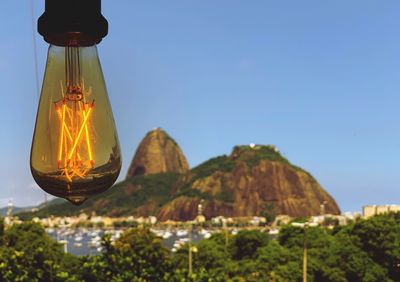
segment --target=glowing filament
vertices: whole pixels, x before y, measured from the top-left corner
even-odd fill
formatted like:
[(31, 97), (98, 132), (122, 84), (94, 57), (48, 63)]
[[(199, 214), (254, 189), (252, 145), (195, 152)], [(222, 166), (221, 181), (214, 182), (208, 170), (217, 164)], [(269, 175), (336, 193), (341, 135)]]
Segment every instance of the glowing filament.
[(90, 117), (93, 111), (94, 103), (89, 104), (84, 101), (84, 89), (80, 96), (73, 94), (64, 94), (63, 88), (61, 88), (63, 98), (59, 101), (55, 103), (55, 108), (60, 124), (60, 128), (58, 144), (58, 165), (66, 179), (71, 182), (74, 177), (84, 178), (88, 171), (93, 167), (94, 163), (90, 138), (89, 126), (90, 124)]

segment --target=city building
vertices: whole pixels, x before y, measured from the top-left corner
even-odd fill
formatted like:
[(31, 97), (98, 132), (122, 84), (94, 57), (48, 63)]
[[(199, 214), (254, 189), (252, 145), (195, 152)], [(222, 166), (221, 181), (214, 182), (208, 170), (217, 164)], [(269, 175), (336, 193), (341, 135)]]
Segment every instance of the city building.
[(368, 218), (375, 215), (388, 213), (391, 212), (400, 212), (400, 205), (365, 205), (367, 206), (363, 206), (363, 216), (364, 218)]

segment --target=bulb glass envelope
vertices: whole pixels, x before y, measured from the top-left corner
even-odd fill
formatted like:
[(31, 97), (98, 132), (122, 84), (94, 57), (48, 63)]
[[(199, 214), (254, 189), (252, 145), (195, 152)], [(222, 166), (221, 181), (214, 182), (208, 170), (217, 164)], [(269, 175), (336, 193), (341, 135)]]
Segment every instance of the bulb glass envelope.
[(121, 166), (120, 148), (111, 109), (97, 52), (96, 46), (82, 47), (62, 47), (50, 45), (48, 53), (47, 63), (37, 116), (31, 152), (31, 170), (34, 178), (40, 187), (47, 192), (59, 197), (63, 197), (76, 204), (80, 204), (90, 196), (101, 192), (109, 188), (118, 177)]

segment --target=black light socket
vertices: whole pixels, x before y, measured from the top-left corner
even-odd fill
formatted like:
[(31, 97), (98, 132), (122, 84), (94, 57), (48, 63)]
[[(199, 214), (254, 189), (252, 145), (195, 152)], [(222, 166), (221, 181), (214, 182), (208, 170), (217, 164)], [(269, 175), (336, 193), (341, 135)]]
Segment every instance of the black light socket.
[(46, 42), (60, 46), (90, 46), (98, 43), (108, 34), (108, 23), (101, 13), (101, 0), (45, 0), (45, 12), (38, 18), (38, 31), (44, 38)]

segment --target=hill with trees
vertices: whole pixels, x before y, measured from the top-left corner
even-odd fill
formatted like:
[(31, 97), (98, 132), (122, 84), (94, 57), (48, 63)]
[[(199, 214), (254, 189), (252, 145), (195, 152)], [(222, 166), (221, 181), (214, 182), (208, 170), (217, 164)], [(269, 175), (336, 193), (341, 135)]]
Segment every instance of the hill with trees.
[(213, 158), (189, 170), (186, 161), (177, 143), (166, 133), (159, 128), (146, 135), (135, 155), (127, 178), (107, 191), (88, 200), (80, 206), (76, 207), (68, 203), (53, 204), (40, 208), (36, 213), (23, 213), (19, 215), (25, 218), (36, 216), (59, 215), (72, 215), (84, 212), (90, 214), (95, 211), (98, 215), (119, 216), (133, 215), (138, 216), (155, 216), (162, 221), (171, 219), (181, 221), (194, 219), (198, 211), (198, 205), (202, 204), (203, 214), (208, 218), (222, 215), (228, 217), (238, 217), (274, 214), (284, 214), (295, 217), (307, 216), (320, 214), (320, 207), (323, 202), (326, 213), (339, 214), (340, 210), (334, 199), (323, 189), (311, 174), (299, 167), (294, 165), (281, 155), (277, 148), (271, 145), (257, 145), (235, 146), (229, 156), (225, 155)]

